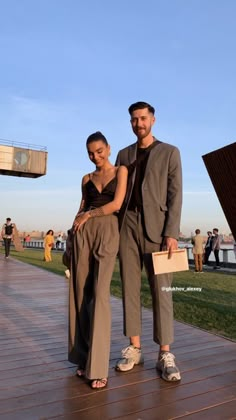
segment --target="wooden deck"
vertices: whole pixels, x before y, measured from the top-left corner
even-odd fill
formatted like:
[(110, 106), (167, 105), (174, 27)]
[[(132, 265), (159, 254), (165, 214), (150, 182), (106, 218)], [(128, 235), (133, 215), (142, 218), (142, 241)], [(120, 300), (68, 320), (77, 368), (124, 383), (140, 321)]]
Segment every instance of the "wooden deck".
[(90, 388), (87, 383), (75, 376), (75, 367), (67, 361), (67, 343), (68, 281), (62, 277), (20, 262), (10, 258), (6, 260), (0, 254), (0, 420), (56, 419), (103, 420), (111, 419), (144, 420), (160, 420), (181, 418), (194, 419), (236, 419), (236, 343), (181, 323), (175, 322), (175, 342), (172, 349), (175, 354), (182, 373), (182, 380), (179, 384), (166, 382), (161, 379), (155, 369), (156, 347), (152, 340), (152, 316), (149, 310), (143, 310), (143, 335), (142, 340), (146, 363), (124, 374), (114, 371), (115, 360), (119, 357), (121, 348), (128, 344), (122, 333), (122, 309), (120, 300), (112, 298), (113, 321), (109, 379), (108, 387), (104, 390), (95, 391)]

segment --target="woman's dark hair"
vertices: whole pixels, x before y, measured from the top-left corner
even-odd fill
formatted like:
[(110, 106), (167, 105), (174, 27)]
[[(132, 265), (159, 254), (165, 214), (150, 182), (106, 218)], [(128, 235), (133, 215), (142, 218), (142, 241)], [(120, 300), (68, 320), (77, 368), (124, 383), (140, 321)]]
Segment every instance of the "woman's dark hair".
[(133, 111), (141, 109), (143, 109), (147, 108), (149, 112), (153, 114), (153, 115), (155, 114), (155, 110), (154, 107), (149, 104), (145, 102), (139, 101), (140, 102), (133, 103), (128, 109), (130, 115), (132, 115)]
[(107, 147), (108, 145), (108, 144), (107, 140), (103, 134), (99, 131), (96, 132), (92, 134), (87, 138), (86, 145), (87, 146), (91, 143), (97, 141), (102, 141)]
[(49, 232), (46, 233), (46, 235), (50, 234), (51, 231), (53, 236), (54, 233), (52, 229), (51, 229), (47, 231)]

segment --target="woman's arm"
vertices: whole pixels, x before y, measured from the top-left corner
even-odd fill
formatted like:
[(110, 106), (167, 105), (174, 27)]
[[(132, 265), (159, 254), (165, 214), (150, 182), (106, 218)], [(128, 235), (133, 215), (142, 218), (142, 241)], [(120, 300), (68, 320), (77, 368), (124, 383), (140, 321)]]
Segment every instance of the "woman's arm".
[(98, 208), (91, 210), (85, 212), (77, 215), (74, 222), (74, 231), (78, 230), (89, 218), (93, 217), (97, 217), (105, 215), (108, 215), (120, 210), (125, 197), (127, 185), (128, 169), (124, 166), (120, 166), (117, 171), (117, 185), (114, 197), (112, 201)]
[(75, 217), (75, 220), (81, 212), (82, 213), (83, 213), (86, 206), (86, 194), (85, 185), (88, 181), (89, 179), (89, 175), (87, 174), (82, 178), (82, 182), (81, 186), (82, 194), (81, 202), (79, 208), (79, 209)]

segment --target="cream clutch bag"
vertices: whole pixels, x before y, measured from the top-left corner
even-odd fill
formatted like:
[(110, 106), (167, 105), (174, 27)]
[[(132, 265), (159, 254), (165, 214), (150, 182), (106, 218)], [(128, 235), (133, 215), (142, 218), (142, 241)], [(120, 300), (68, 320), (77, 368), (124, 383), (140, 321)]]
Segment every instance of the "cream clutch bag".
[(168, 259), (168, 251), (164, 251), (156, 252), (152, 253), (152, 256), (154, 271), (155, 274), (159, 274), (190, 270), (189, 269), (189, 267), (187, 253), (186, 249), (179, 249), (172, 252), (172, 255), (170, 259)]

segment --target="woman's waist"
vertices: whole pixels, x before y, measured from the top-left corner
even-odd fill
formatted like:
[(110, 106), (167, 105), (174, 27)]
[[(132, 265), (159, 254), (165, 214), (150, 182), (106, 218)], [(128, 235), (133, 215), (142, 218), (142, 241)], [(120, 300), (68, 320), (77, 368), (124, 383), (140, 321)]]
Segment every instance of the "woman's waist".
[[(84, 211), (89, 211), (97, 209), (103, 206), (104, 205), (99, 205), (95, 206), (91, 205), (92, 206), (88, 206), (84, 208)], [(117, 215), (118, 213), (119, 212), (115, 212), (108, 214), (109, 215)], [(105, 216), (107, 215), (102, 215)], [(101, 217), (100, 215), (99, 217)]]

